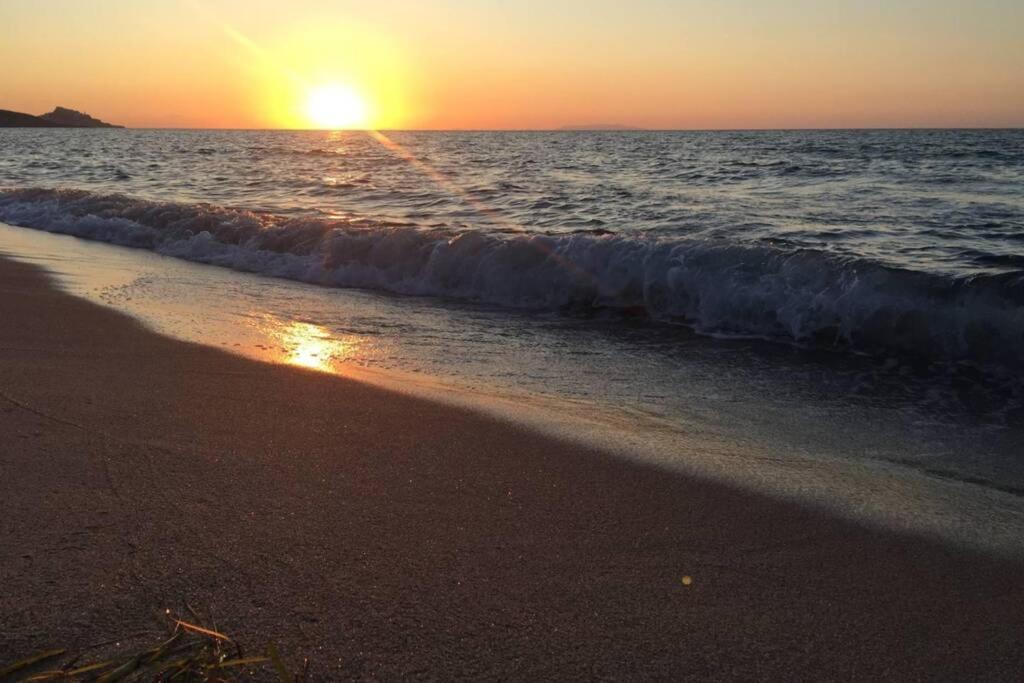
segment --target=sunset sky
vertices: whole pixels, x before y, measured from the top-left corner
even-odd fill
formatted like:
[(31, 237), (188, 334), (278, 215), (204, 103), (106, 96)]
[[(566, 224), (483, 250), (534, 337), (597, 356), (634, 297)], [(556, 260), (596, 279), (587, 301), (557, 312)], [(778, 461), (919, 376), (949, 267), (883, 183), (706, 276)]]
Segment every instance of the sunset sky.
[(658, 128), (745, 128), (923, 126), (1024, 126), (1024, 3), (1019, 0), (822, 1), (562, 0), (437, 0), (433, 1), (259, 0), (0, 0), (0, 108), (40, 114), (60, 103), (111, 121), (137, 127), (310, 128), (324, 121), (381, 128), (474, 129), (524, 129), (603, 124)]

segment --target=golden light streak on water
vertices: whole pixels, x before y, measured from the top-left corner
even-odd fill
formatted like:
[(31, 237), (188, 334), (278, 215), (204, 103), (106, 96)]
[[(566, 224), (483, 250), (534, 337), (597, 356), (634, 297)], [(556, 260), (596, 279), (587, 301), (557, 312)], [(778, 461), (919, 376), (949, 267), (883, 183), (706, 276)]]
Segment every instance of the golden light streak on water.
[(325, 372), (334, 372), (336, 364), (356, 359), (360, 345), (357, 341), (335, 339), (325, 328), (314, 324), (293, 321), (285, 323), (278, 323), (270, 329), (270, 334), (280, 345), (280, 361), (286, 364), (298, 366)]

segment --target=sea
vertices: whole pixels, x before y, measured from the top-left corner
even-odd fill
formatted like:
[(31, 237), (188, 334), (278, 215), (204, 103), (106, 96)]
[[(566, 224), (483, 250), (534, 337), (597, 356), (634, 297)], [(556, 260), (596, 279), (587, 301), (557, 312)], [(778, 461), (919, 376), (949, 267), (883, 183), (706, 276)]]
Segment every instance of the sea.
[(70, 292), (128, 313), (159, 332), (267, 361), (288, 363), (453, 403), (596, 445), (642, 463), (799, 500), (869, 524), (1002, 553), (1024, 553), (1024, 130), (398, 132), (0, 129), (0, 254), (41, 264)]

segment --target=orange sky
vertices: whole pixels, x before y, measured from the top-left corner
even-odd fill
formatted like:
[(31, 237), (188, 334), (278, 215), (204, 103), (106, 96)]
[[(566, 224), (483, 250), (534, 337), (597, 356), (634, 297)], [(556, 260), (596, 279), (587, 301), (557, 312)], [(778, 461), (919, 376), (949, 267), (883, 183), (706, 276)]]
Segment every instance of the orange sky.
[(305, 107), (311, 89), (336, 83), (360, 93), (369, 111), (367, 124), (382, 128), (555, 128), (574, 125), (619, 124), (650, 128), (743, 128), (905, 126), (1022, 126), (1024, 120), (1024, 4), (1018, 0), (907, 0), (900, 2), (721, 0), (715, 3), (684, 0), (582, 1), (446, 0), (417, 2), (321, 0), (272, 1), (210, 0), (47, 0), (1, 0), (0, 15), (0, 108), (41, 113), (60, 103), (130, 127), (313, 127)]

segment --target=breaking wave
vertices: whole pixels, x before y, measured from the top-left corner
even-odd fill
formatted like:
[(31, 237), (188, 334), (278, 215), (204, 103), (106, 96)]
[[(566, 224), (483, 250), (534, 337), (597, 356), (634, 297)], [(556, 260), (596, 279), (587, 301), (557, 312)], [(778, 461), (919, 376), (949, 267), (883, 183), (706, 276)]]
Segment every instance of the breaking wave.
[(510, 307), (578, 312), (618, 311), (659, 321), (687, 324), (702, 333), (754, 337), (879, 353), (909, 353), (930, 359), (1016, 366), (1024, 364), (1024, 273), (954, 277), (885, 266), (866, 259), (838, 256), (821, 251), (688, 238), (647, 238), (632, 234), (589, 232), (566, 234), (462, 232), (377, 221), (283, 216), (201, 204), (164, 203), (76, 190), (0, 189), (0, 219), (12, 224), (152, 251), (198, 262), (327, 286), (374, 289), (407, 295), (434, 296)]

